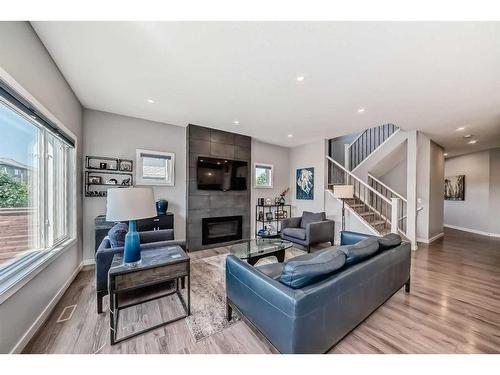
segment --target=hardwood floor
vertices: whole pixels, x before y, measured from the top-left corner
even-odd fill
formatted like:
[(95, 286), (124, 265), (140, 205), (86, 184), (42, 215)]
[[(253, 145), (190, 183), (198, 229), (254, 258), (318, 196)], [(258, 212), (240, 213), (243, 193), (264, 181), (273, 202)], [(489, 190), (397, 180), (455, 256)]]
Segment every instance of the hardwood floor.
[[(396, 294), (332, 349), (330, 353), (500, 353), (500, 240), (454, 230), (446, 229), (444, 237), (429, 245), (421, 244), (412, 257), (412, 289), (410, 294), (405, 294), (402, 290)], [(81, 272), (60, 301), (45, 324), (25, 349), (25, 353), (268, 353), (273, 352), (266, 342), (262, 340), (242, 321), (204, 339), (196, 342), (186, 324), (183, 320), (114, 346), (109, 346), (108, 314), (97, 314), (95, 310), (95, 298), (93, 269)], [(169, 304), (145, 308), (139, 312), (139, 320), (147, 321), (157, 315), (168, 314)], [(64, 323), (55, 322), (64, 308), (74, 304), (78, 305), (72, 318)], [(226, 253), (227, 249), (222, 248), (190, 254), (193, 259)]]

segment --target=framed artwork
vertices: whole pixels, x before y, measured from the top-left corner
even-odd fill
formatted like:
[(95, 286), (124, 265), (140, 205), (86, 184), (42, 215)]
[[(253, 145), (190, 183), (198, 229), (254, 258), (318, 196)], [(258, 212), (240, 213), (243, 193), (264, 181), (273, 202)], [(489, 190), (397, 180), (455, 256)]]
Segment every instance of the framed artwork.
[(446, 177), (445, 180), (445, 193), (444, 198), (445, 200), (460, 201), (465, 201), (465, 175), (456, 175), (458, 176)]
[(314, 200), (314, 167), (308, 168), (302, 168), (296, 170), (296, 199), (305, 200)]

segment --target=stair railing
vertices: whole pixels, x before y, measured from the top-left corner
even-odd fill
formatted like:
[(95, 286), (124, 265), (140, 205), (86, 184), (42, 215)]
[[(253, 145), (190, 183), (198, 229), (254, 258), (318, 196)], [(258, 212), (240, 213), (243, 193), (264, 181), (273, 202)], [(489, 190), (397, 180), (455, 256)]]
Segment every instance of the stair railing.
[[(399, 198), (390, 199), (360, 179), (355, 175), (329, 156), (325, 156), (331, 164), (332, 171), (331, 175), (333, 180), (329, 181), (328, 186), (333, 188), (336, 185), (352, 185), (354, 190), (354, 197), (352, 201), (349, 205), (355, 208), (358, 204), (363, 206), (369, 210), (365, 214), (370, 215), (374, 215), (384, 222), (384, 228), (390, 228), (393, 232), (397, 231), (395, 225), (392, 225), (393, 221), (392, 218), (395, 214), (395, 210), (399, 205)], [(364, 220), (369, 224), (369, 220)]]
[(355, 168), (364, 160), (377, 148), (388, 139), (392, 135), (400, 128), (392, 124), (386, 124), (376, 127), (367, 129), (363, 132), (349, 145), (347, 147), (345, 152), (346, 164), (349, 170), (353, 170)]
[[(368, 185), (369, 185), (384, 196), (389, 199), (395, 198), (399, 198), (400, 202), (397, 213), (398, 219), (398, 230), (406, 235), (407, 221), (407, 215), (406, 217), (407, 209), (407, 199), (397, 192), (369, 173), (368, 174)], [(372, 199), (380, 199), (374, 196)]]

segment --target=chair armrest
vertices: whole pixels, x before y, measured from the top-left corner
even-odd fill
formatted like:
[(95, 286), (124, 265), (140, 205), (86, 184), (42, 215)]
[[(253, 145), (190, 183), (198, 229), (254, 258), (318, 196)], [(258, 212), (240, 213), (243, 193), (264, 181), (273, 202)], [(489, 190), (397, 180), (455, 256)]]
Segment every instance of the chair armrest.
[(330, 220), (323, 220), (325, 221), (314, 222), (307, 225), (306, 230), (306, 237), (309, 243), (311, 244), (325, 242), (331, 242), (333, 245), (334, 239), (334, 221)]
[(114, 255), (123, 253), (124, 248), (122, 247), (110, 248), (112, 247), (105, 247), (105, 241), (110, 241), (105, 238), (101, 244), (95, 255), (95, 265), (96, 287), (96, 291), (103, 291), (107, 290), (107, 282), (108, 272), (111, 266)]
[(289, 228), (296, 228), (300, 227), (301, 222), (302, 218), (300, 217), (290, 217), (292, 218), (283, 219), (281, 222), (281, 227), (282, 229)]
[(139, 232), (140, 240), (140, 244), (147, 243), (163, 241), (174, 240), (174, 233), (173, 229), (164, 229), (160, 230), (152, 231), (147, 231)]

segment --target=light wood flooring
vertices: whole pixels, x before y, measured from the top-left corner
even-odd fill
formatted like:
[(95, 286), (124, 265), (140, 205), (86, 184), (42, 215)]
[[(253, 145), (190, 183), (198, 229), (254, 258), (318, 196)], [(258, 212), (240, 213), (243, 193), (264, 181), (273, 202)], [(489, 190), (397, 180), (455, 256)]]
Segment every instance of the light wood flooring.
[[(500, 353), (500, 240), (454, 230), (446, 229), (444, 237), (429, 245), (421, 244), (412, 259), (412, 289), (409, 295), (400, 290), (389, 300), (333, 348), (330, 353)], [(109, 343), (108, 314), (97, 314), (95, 308), (94, 270), (81, 271), (46, 322), (25, 349), (26, 353), (271, 353), (272, 351), (268, 344), (262, 340), (242, 321), (196, 343), (184, 319), (180, 321), (111, 347)], [(64, 306), (77, 304), (73, 317), (68, 322), (55, 323)], [(193, 259), (226, 253), (228, 249), (221, 248), (189, 254)], [(146, 316), (150, 313), (146, 306), (142, 313)]]

